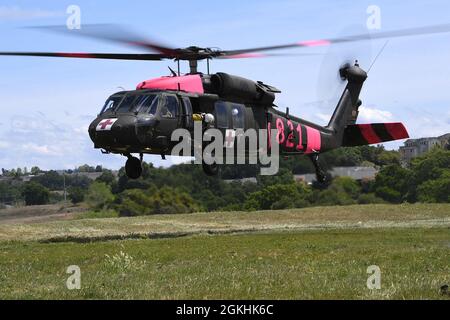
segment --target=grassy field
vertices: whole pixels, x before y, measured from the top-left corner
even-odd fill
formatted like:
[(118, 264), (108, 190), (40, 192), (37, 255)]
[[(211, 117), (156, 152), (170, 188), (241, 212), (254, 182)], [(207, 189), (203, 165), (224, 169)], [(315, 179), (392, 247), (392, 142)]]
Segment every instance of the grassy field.
[[(221, 213), (141, 217), (135, 218), (78, 220), (33, 224), (0, 226), (0, 298), (74, 298), (215, 299), (314, 299), (449, 299), (439, 294), (439, 287), (450, 282), (450, 205), (370, 205), (362, 206), (319, 208), (248, 213)], [(365, 284), (369, 275), (365, 272), (370, 264), (381, 267), (381, 290), (368, 290)], [(70, 265), (78, 265), (81, 270), (81, 290), (68, 290), (66, 268)]]

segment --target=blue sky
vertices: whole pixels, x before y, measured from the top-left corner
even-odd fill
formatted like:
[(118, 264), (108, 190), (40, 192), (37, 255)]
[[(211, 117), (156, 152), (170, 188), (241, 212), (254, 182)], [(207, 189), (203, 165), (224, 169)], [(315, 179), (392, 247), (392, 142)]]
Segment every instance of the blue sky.
[[(66, 8), (73, 3), (81, 8), (81, 24), (112, 23), (128, 26), (144, 35), (177, 47), (196, 45), (231, 49), (291, 42), (365, 32), (368, 5), (377, 5), (381, 11), (381, 27), (383, 31), (446, 23), (450, 23), (450, 2), (443, 0), (411, 1), (352, 1), (348, 0), (312, 1), (285, 0), (275, 1), (169, 1), (72, 1), (0, 1), (0, 51), (137, 52), (141, 51), (111, 43), (38, 31), (21, 27), (43, 25), (66, 25)], [(0, 167), (8, 168), (38, 165), (43, 168), (71, 168), (86, 163), (114, 168), (122, 167), (124, 160), (121, 156), (105, 155), (95, 150), (87, 134), (87, 127), (98, 112), (108, 96), (120, 87), (131, 89), (142, 80), (168, 74), (167, 65), (174, 67), (172, 62), (139, 62), (43, 58), (0, 57)], [(449, 34), (392, 39), (370, 73), (361, 95), (363, 106), (359, 122), (400, 121), (404, 122), (412, 137), (433, 136), (450, 132), (450, 32)], [(270, 83), (283, 91), (275, 102), (282, 108), (289, 106), (292, 113), (322, 124), (326, 123), (334, 108), (334, 102), (322, 102), (337, 96), (331, 93), (340, 89), (334, 81), (336, 71), (332, 67), (345, 57), (357, 56), (366, 69), (385, 42), (379, 40), (351, 45), (288, 51), (319, 53), (318, 56), (220, 61), (213, 61), (212, 72), (223, 71)], [(146, 160), (161, 165), (165, 164), (158, 157), (146, 156)], [(396, 148), (400, 143), (389, 143), (387, 148)]]

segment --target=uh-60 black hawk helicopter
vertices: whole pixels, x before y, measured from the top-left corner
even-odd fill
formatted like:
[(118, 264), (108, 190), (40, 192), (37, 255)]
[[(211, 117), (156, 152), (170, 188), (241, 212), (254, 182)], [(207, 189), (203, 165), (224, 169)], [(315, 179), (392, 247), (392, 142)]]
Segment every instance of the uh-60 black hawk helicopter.
[[(3, 56), (26, 56), (134, 60), (154, 60), (172, 59), (178, 63), (178, 72), (171, 70), (173, 75), (140, 82), (135, 90), (118, 92), (109, 97), (97, 118), (89, 125), (89, 134), (96, 147), (107, 153), (121, 154), (127, 157), (125, 169), (129, 178), (137, 178), (141, 175), (143, 154), (169, 155), (176, 142), (170, 140), (173, 130), (184, 128), (193, 133), (194, 121), (207, 121), (210, 126), (224, 131), (227, 138), (235, 139), (233, 131), (237, 129), (248, 129), (267, 130), (270, 138), (270, 131), (276, 129), (280, 155), (306, 154), (310, 156), (316, 169), (317, 179), (324, 182), (325, 175), (318, 162), (319, 154), (339, 147), (365, 145), (408, 138), (408, 133), (401, 123), (356, 124), (361, 101), (359, 96), (367, 74), (356, 62), (337, 66), (341, 78), (347, 83), (328, 125), (321, 126), (278, 110), (274, 104), (275, 95), (279, 90), (260, 81), (254, 81), (224, 73), (209, 74), (209, 63), (211, 59), (232, 59), (271, 56), (259, 52), (295, 48), (323, 46), (367, 40), (449, 32), (450, 25), (445, 25), (350, 36), (335, 39), (313, 40), (281, 45), (234, 50), (222, 50), (209, 48), (191, 47), (176, 49), (126, 33), (111, 30), (111, 26), (101, 26), (102, 30), (110, 30), (106, 34), (98, 31), (98, 26), (83, 27), (83, 32), (72, 31), (80, 35), (101, 38), (136, 46), (158, 52), (138, 54), (94, 53), (16, 52), (0, 52)], [(217, 165), (203, 162), (204, 172), (212, 176), (218, 172)], [(198, 60), (206, 60), (208, 69), (206, 75), (197, 71)], [(189, 61), (190, 72), (184, 75), (180, 73), (180, 60)], [(134, 153), (139, 154), (140, 158), (133, 157)]]

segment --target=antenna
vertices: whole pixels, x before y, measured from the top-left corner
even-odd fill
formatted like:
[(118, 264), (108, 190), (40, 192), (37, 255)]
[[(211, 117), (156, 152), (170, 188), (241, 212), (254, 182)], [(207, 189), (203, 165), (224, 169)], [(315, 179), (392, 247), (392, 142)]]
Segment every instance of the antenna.
[(177, 75), (177, 74), (169, 65), (168, 68), (170, 71), (173, 77), (176, 77)]
[(368, 74), (378, 59), (381, 55), (384, 50), (389, 42), (389, 40), (387, 40), (381, 49), (378, 53), (376, 57), (374, 59), (367, 72), (367, 74)]

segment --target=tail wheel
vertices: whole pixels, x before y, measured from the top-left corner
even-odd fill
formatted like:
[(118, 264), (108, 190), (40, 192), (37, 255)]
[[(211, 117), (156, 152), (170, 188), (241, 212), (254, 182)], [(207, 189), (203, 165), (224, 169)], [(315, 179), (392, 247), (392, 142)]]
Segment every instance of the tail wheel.
[(137, 179), (141, 176), (142, 172), (142, 167), (141, 162), (138, 158), (132, 157), (130, 156), (126, 162), (125, 167), (126, 174), (129, 178), (133, 179)]

